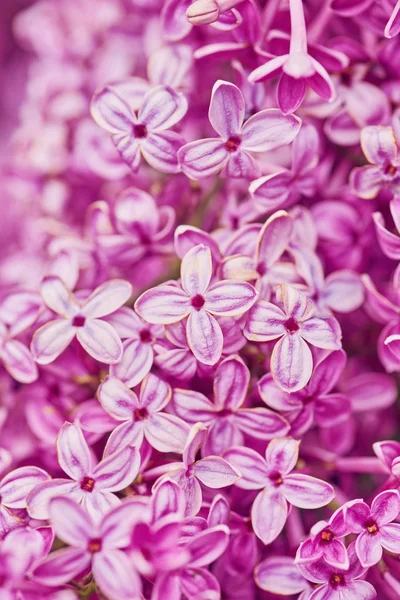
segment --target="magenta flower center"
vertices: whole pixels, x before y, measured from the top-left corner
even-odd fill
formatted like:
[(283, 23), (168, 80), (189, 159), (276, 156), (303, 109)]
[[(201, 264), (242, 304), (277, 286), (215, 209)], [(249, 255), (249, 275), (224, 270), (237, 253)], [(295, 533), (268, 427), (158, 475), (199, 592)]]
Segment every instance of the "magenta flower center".
[(141, 138), (145, 138), (147, 135), (147, 129), (145, 125), (143, 124), (135, 124), (133, 127), (133, 131), (134, 137), (139, 139)]
[(234, 135), (229, 137), (225, 144), (226, 149), (230, 152), (234, 152), (237, 151), (241, 143), (241, 138), (238, 136)]
[(386, 165), (384, 170), (384, 174), (389, 177), (393, 177), (396, 173), (398, 168), (390, 163)]
[(331, 575), (330, 582), (332, 586), (332, 587), (336, 588), (337, 587), (342, 586), (345, 584), (344, 575), (335, 573)]
[(151, 332), (147, 329), (143, 329), (145, 330), (141, 330), (139, 336), (142, 343), (151, 343), (152, 339), (152, 337)]
[(139, 420), (139, 421), (143, 420), (148, 417), (148, 412), (146, 408), (142, 407), (135, 410), (133, 414), (135, 420)]
[(376, 522), (371, 519), (365, 523), (365, 527), (368, 533), (368, 534), (373, 535), (377, 533), (378, 533), (379, 530), (377, 525)]
[(72, 325), (75, 327), (83, 327), (86, 321), (86, 317), (85, 317), (82, 315), (77, 315), (73, 317)]
[(199, 294), (198, 294), (191, 299), (191, 304), (195, 310), (199, 310), (204, 306), (205, 302), (205, 301), (204, 297)]
[(334, 537), (334, 535), (331, 531), (327, 530), (326, 530), (321, 532), (321, 543), (326, 545), (330, 543), (333, 539)]
[(96, 553), (100, 551), (102, 546), (102, 540), (99, 538), (94, 538), (90, 540), (87, 547), (88, 552), (92, 553)]
[(222, 409), (217, 412), (218, 416), (222, 418), (227, 417), (231, 415), (233, 411), (230, 409)]
[(256, 268), (257, 272), (261, 277), (265, 275), (267, 271), (266, 265), (262, 262), (258, 264)]
[(269, 478), (272, 483), (275, 487), (279, 487), (283, 483), (283, 479), (281, 475), (278, 471), (273, 471), (269, 474)]
[(297, 332), (300, 328), (298, 324), (294, 318), (292, 317), (290, 317), (284, 324), (286, 329), (289, 333), (293, 333)]
[(95, 480), (92, 478), (85, 476), (81, 481), (80, 485), (81, 489), (87, 492), (92, 492), (94, 488), (95, 484)]

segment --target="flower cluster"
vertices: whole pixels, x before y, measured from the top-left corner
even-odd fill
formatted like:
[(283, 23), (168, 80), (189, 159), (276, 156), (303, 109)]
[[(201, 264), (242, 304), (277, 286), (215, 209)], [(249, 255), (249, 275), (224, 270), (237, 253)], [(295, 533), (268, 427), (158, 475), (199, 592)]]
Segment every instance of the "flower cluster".
[(400, 416), (397, 400), (400, 369), (400, 3), (389, 0), (4, 0), (0, 8), (1, 108), (0, 219), (0, 600), (270, 600), (284, 596), (299, 600), (394, 600), (400, 597)]

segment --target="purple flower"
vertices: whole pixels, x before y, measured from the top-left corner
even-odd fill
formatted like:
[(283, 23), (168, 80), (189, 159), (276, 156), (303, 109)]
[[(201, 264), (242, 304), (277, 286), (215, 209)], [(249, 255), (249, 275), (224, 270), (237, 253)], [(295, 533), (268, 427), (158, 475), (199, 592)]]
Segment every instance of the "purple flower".
[(132, 527), (137, 515), (128, 502), (109, 511), (98, 523), (94, 523), (89, 513), (71, 498), (52, 498), (49, 509), (52, 526), (57, 536), (70, 546), (53, 552), (35, 569), (32, 576), (35, 581), (46, 585), (55, 586), (68, 582), (90, 567), (100, 590), (112, 600), (139, 600), (141, 596), (141, 581), (124, 550), (129, 545)]
[(80, 303), (57, 276), (46, 276), (42, 282), (40, 290), (45, 305), (60, 317), (47, 323), (38, 329), (32, 338), (31, 351), (36, 361), (40, 364), (47, 364), (53, 362), (67, 347), (75, 337), (90, 355), (101, 362), (110, 364), (118, 362), (122, 355), (122, 344), (114, 328), (100, 318), (117, 310), (130, 298), (132, 287), (127, 281), (117, 279), (106, 282), (94, 290), (86, 300)]
[(177, 151), (184, 142), (180, 135), (175, 132), (168, 130), (184, 117), (187, 110), (187, 101), (183, 95), (165, 86), (154, 86), (145, 94), (137, 114), (137, 116), (132, 108), (129, 95), (124, 96), (120, 89), (108, 85), (94, 95), (91, 105), (91, 112), (94, 119), (99, 126), (112, 134), (112, 139), (122, 158), (131, 168), (135, 173), (139, 168), (141, 154), (152, 167), (166, 173), (175, 173), (179, 171), (177, 159)]
[(252, 341), (261, 342), (278, 340), (274, 347), (271, 357), (271, 373), (278, 386), (287, 392), (295, 392), (304, 388), (311, 376), (313, 367), (312, 354), (307, 342), (315, 347), (330, 350), (341, 349), (341, 334), (339, 325), (334, 318), (323, 316), (316, 316), (316, 309), (314, 304), (305, 294), (290, 286), (282, 283), (279, 288), (283, 303), (283, 310), (270, 302), (259, 301), (250, 312), (244, 332), (246, 337)]
[(201, 244), (191, 249), (183, 258), (181, 266), (181, 286), (169, 284), (160, 285), (143, 293), (135, 303), (135, 309), (144, 320), (153, 324), (170, 324), (178, 322), (187, 317), (186, 329), (187, 341), (194, 355), (200, 362), (210, 365), (216, 364), (221, 356), (223, 345), (223, 336), (221, 328), (215, 317), (234, 316), (242, 315), (249, 310), (256, 300), (257, 293), (253, 286), (245, 282), (223, 280), (210, 285), (212, 274), (212, 266), (211, 253), (208, 247)]
[(140, 455), (136, 448), (126, 447), (106, 456), (96, 464), (93, 454), (84, 437), (81, 429), (77, 425), (67, 422), (62, 426), (57, 439), (57, 451), (60, 468), (71, 478), (67, 479), (56, 478), (36, 485), (27, 498), (28, 510), (31, 517), (37, 519), (49, 519), (49, 504), (52, 498), (57, 496), (66, 495), (76, 501), (83, 504), (95, 521), (111, 508), (120, 505), (120, 500), (113, 492), (122, 490), (130, 484), (138, 474), (140, 463)]
[(396, 554), (400, 553), (400, 524), (391, 522), (398, 517), (400, 510), (400, 496), (398, 490), (390, 490), (382, 492), (375, 497), (370, 507), (361, 500), (354, 500), (344, 504), (345, 520), (351, 532), (358, 534), (355, 546), (356, 552), (362, 566), (367, 568), (376, 564), (381, 560), (383, 549)]
[(289, 432), (289, 425), (284, 418), (267, 409), (259, 408), (242, 408), (250, 381), (250, 372), (238, 356), (231, 356), (221, 362), (216, 372), (214, 382), (214, 398), (213, 402), (199, 392), (182, 389), (175, 389), (173, 396), (173, 405), (178, 415), (186, 422), (190, 423), (203, 422), (209, 429), (208, 438), (202, 449), (204, 455), (213, 454), (217, 455), (234, 445), (243, 445), (244, 441), (243, 434), (265, 440), (283, 436)]
[(110, 454), (126, 446), (135, 446), (140, 448), (145, 437), (150, 445), (161, 452), (177, 452), (182, 453), (189, 433), (189, 427), (178, 417), (162, 412), (171, 399), (171, 387), (164, 381), (151, 373), (146, 376), (141, 386), (139, 397), (117, 378), (111, 375), (107, 376), (104, 382), (99, 386), (97, 394), (100, 403), (106, 412), (117, 421), (122, 421), (121, 425), (114, 429), (108, 440), (105, 452)]
[(245, 102), (241, 91), (233, 84), (219, 79), (213, 86), (208, 116), (213, 129), (218, 133), (219, 137), (195, 141), (185, 145), (178, 151), (178, 158), (184, 173), (192, 179), (199, 180), (212, 176), (223, 170), (223, 174), (227, 177), (252, 179), (260, 175), (260, 170), (251, 153), (265, 152), (287, 144), (291, 143), (299, 132), (301, 120), (294, 116), (283, 116), (279, 110), (273, 109), (267, 109), (259, 112), (251, 117), (243, 124), (245, 113)]
[(244, 447), (232, 448), (223, 454), (240, 472), (242, 476), (236, 483), (239, 488), (247, 490), (261, 490), (253, 502), (251, 513), (251, 518), (254, 531), (264, 544), (270, 544), (279, 534), (285, 525), (288, 513), (288, 504), (302, 508), (316, 508), (327, 505), (335, 496), (335, 492), (330, 484), (314, 477), (299, 473), (291, 473), (297, 463), (299, 442), (291, 438), (273, 439), (268, 445), (264, 459), (254, 450)]

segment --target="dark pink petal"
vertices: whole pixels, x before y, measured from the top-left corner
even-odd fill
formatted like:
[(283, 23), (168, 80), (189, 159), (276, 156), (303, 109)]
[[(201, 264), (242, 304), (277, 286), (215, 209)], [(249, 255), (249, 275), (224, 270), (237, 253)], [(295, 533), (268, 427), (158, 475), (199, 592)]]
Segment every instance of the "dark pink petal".
[(75, 331), (69, 320), (63, 319), (57, 319), (47, 323), (36, 330), (33, 336), (31, 344), (31, 352), (36, 362), (40, 364), (48, 364), (54, 361), (67, 347), (75, 336)]
[(390, 523), (383, 526), (379, 528), (380, 538), (380, 542), (383, 547), (390, 552), (397, 554), (400, 552), (400, 524), (396, 523)]
[(121, 380), (129, 387), (133, 387), (139, 384), (149, 372), (153, 364), (154, 356), (153, 347), (149, 344), (143, 343), (137, 339), (128, 339), (123, 341), (123, 354), (119, 363), (110, 366), (110, 374), (116, 376)]
[(321, 360), (315, 365), (311, 381), (310, 382), (310, 394), (320, 395), (327, 394), (334, 388), (342, 374), (346, 365), (346, 353), (342, 350), (337, 350), (330, 353)]
[(207, 456), (211, 454), (219, 456), (220, 455), (233, 446), (240, 445), (244, 443), (243, 435), (240, 431), (235, 422), (229, 419), (229, 418), (216, 419), (210, 427), (208, 437), (203, 447), (202, 452), (203, 456)]
[(182, 287), (188, 295), (193, 296), (200, 294), (201, 295), (207, 290), (212, 274), (212, 262), (210, 249), (206, 246), (201, 244), (190, 249), (183, 258), (181, 266), (181, 277)]
[(186, 113), (188, 106), (187, 101), (183, 94), (175, 91), (171, 88), (161, 85), (151, 88), (146, 94), (143, 99), (142, 105), (139, 111), (138, 118), (139, 122), (145, 124), (149, 131), (162, 131), (168, 129), (181, 120)]
[(208, 116), (211, 124), (216, 132), (226, 141), (231, 135), (238, 134), (244, 119), (245, 111), (245, 104), (243, 96), (240, 90), (233, 84), (226, 81), (218, 80), (213, 86)]
[(255, 569), (254, 576), (257, 586), (264, 590), (273, 594), (284, 595), (292, 595), (301, 593), (307, 586), (307, 582), (295, 564), (293, 558), (284, 556), (271, 556), (259, 563)]
[(161, 15), (161, 21), (164, 34), (167, 40), (177, 41), (187, 36), (193, 27), (186, 17), (186, 12), (191, 4), (191, 0), (169, 0), (163, 4)]
[(286, 474), (293, 470), (298, 459), (299, 446), (300, 442), (290, 437), (272, 440), (268, 445), (266, 452), (266, 460), (269, 470), (277, 471), (281, 474)]
[(91, 452), (80, 428), (74, 424), (66, 422), (61, 429), (57, 438), (57, 452), (59, 464), (63, 471), (73, 479), (78, 481), (86, 476), (91, 475), (93, 465)]
[(190, 178), (196, 180), (204, 179), (216, 174), (222, 170), (228, 161), (229, 153), (222, 141), (219, 139), (206, 139), (192, 142), (185, 145), (178, 150), (178, 160), (183, 172)]
[(246, 150), (254, 152), (262, 152), (269, 151), (281, 146), (289, 144), (294, 140), (300, 129), (301, 124), (301, 120), (297, 117), (293, 115), (282, 115), (281, 111), (277, 109), (267, 109), (257, 113), (247, 120), (242, 129), (242, 145)]
[(400, 496), (398, 490), (388, 490), (383, 492), (382, 492), (375, 497), (371, 505), (371, 516), (379, 526), (385, 525), (396, 519), (400, 511)]
[(351, 413), (351, 405), (349, 400), (344, 394), (333, 393), (319, 398), (315, 405), (315, 423), (322, 427), (329, 427), (341, 422), (349, 418)]
[(286, 334), (276, 343), (271, 356), (271, 362), (270, 366), (273, 377), (278, 386), (284, 391), (292, 393), (297, 391), (305, 387), (311, 377), (313, 365), (312, 354), (307, 344), (299, 334)]
[(280, 73), (282, 68), (288, 57), (287, 55), (284, 55), (275, 57), (263, 65), (257, 68), (249, 74), (249, 81), (253, 83), (263, 81), (274, 77)]
[(17, 340), (9, 339), (0, 350), (0, 355), (5, 367), (13, 378), (22, 383), (32, 383), (38, 378), (38, 370), (31, 353), (27, 347), (21, 342)]
[(339, 14), (344, 17), (351, 17), (356, 16), (366, 10), (372, 2), (374, 0), (333, 0), (331, 4), (331, 9)]
[(90, 565), (91, 557), (89, 553), (77, 548), (63, 548), (49, 554), (47, 558), (36, 568), (33, 574), (33, 578), (35, 582), (50, 586), (59, 586), (69, 582)]
[(267, 440), (277, 437), (285, 436), (290, 431), (290, 425), (283, 417), (267, 409), (258, 407), (250, 409), (239, 409), (235, 415), (234, 423), (240, 430), (249, 436)]
[(338, 569), (348, 570), (349, 565), (349, 560), (346, 548), (343, 543), (339, 540), (334, 538), (331, 541), (324, 549), (324, 558), (327, 563)]
[[(174, 600), (179, 597), (179, 594), (181, 594), (181, 577), (179, 573), (171, 572), (173, 573), (162, 574), (157, 577), (153, 590), (152, 595), (152, 600)], [(189, 575), (192, 573), (188, 570)]]
[(215, 318), (210, 314), (204, 310), (190, 312), (187, 324), (187, 340), (190, 348), (197, 360), (206, 365), (213, 365), (217, 363), (221, 356), (223, 345), (223, 335), (220, 326)]
[(206, 310), (217, 316), (223, 316), (227, 317), (238, 316), (248, 311), (256, 301), (258, 293), (252, 285), (246, 282), (233, 281), (227, 280), (222, 280), (211, 286), (204, 295), (206, 301), (205, 306)]
[(204, 568), (200, 568), (194, 569), (190, 568), (186, 568), (181, 575), (180, 580), (182, 593), (188, 598), (194, 598), (210, 600), (218, 600), (221, 594), (219, 581), (211, 572)]
[(121, 340), (113, 327), (108, 323), (99, 319), (87, 319), (83, 327), (77, 329), (76, 336), (78, 340), (88, 354), (97, 360), (104, 363), (109, 364), (117, 363), (121, 358), (123, 349)]
[(302, 410), (303, 406), (303, 402), (301, 394), (288, 394), (287, 392), (283, 392), (275, 383), (271, 374), (265, 374), (258, 382), (258, 390), (262, 400), (270, 407), (278, 411), (287, 411), (289, 412)]
[(116, 377), (109, 375), (100, 385), (97, 392), (98, 399), (103, 408), (115, 419), (119, 421), (132, 420), (134, 411), (140, 406), (136, 394), (132, 391), (120, 380)]
[(312, 88), (314, 92), (324, 100), (330, 102), (334, 100), (336, 95), (336, 91), (332, 81), (329, 75), (326, 70), (319, 62), (312, 58), (311, 58), (313, 66), (315, 69), (315, 73), (311, 76), (306, 79), (308, 85)]
[(400, 239), (399, 235), (395, 234), (388, 230), (385, 226), (384, 219), (381, 213), (376, 212), (373, 215), (377, 237), (381, 249), (386, 256), (395, 260), (400, 260)]
[(241, 474), (241, 478), (235, 484), (240, 488), (254, 490), (261, 489), (267, 485), (269, 481), (268, 476), (269, 471), (265, 460), (254, 450), (242, 446), (240, 447), (234, 447), (228, 450), (224, 454), (229, 463), (236, 467)]
[(332, 486), (326, 482), (311, 476), (298, 473), (288, 475), (284, 478), (284, 482), (280, 488), (286, 499), (292, 504), (300, 508), (318, 508), (327, 505), (335, 496), (335, 492)]
[(372, 164), (384, 166), (395, 162), (397, 158), (397, 146), (395, 136), (392, 128), (388, 126), (370, 126), (368, 127), (364, 127), (361, 132), (361, 147), (368, 161)]
[(48, 307), (56, 313), (66, 318), (72, 316), (79, 310), (79, 306), (74, 296), (68, 289), (60, 278), (55, 276), (48, 276), (43, 279), (40, 288), (40, 292), (44, 302)]
[(131, 484), (136, 477), (138, 473), (140, 465), (140, 454), (136, 447), (127, 447), (119, 451), (111, 454), (106, 457), (94, 468), (93, 473), (96, 488), (102, 491), (109, 492), (119, 491)]
[(190, 563), (190, 567), (196, 568), (206, 566), (215, 561), (225, 550), (227, 546), (229, 538), (229, 529), (224, 525), (217, 525), (203, 532), (201, 532), (194, 536), (186, 546), (189, 551), (191, 556)]
[(175, 252), (181, 260), (189, 250), (195, 246), (201, 244), (209, 247), (212, 255), (213, 260), (217, 265), (221, 259), (221, 255), (218, 244), (209, 234), (196, 227), (185, 225), (180, 225), (175, 229), (174, 236)]
[(96, 319), (113, 313), (129, 300), (132, 292), (132, 287), (130, 283), (121, 279), (115, 279), (106, 282), (96, 288), (83, 304), (81, 310), (82, 314), (89, 318), (94, 318)]
[(373, 449), (376, 455), (381, 461), (388, 471), (390, 471), (392, 466), (393, 461), (400, 455), (400, 443), (396, 441), (388, 440), (389, 441), (375, 442), (373, 445)]
[(86, 550), (88, 542), (95, 533), (95, 528), (90, 518), (85, 510), (74, 501), (69, 498), (58, 497), (50, 500), (49, 510), (52, 526), (57, 536), (66, 543), (72, 546)]
[(233, 485), (241, 476), (240, 472), (226, 460), (217, 456), (210, 456), (201, 459), (194, 464), (193, 471), (196, 477), (205, 485), (210, 488), (217, 489)]
[(135, 304), (135, 309), (140, 316), (147, 322), (155, 324), (167, 324), (174, 323), (179, 321), (189, 314), (190, 310), (190, 302), (186, 293), (178, 287), (170, 285), (160, 285), (145, 292), (139, 297)]
[(358, 537), (356, 541), (356, 549), (358, 557), (362, 566), (366, 568), (370, 567), (378, 563), (382, 557), (382, 549), (380, 541), (380, 535), (370, 535), (367, 531), (363, 531)]
[(125, 553), (120, 550), (115, 549), (97, 553), (93, 556), (92, 568), (97, 585), (110, 600), (139, 600), (141, 597), (141, 581), (139, 576), (132, 566), (131, 561)]
[(295, 112), (302, 103), (305, 96), (306, 88), (306, 80), (303, 78), (296, 79), (284, 73), (282, 73), (278, 86), (277, 93), (277, 99), (279, 107), (284, 115), (287, 115)]
[(140, 149), (145, 159), (151, 167), (164, 173), (176, 173), (180, 171), (180, 167), (178, 163), (178, 150), (183, 146), (184, 142), (183, 138), (175, 132), (171, 131), (159, 131), (148, 134), (146, 138), (140, 141)]
[(361, 500), (355, 500), (348, 502), (345, 506), (345, 520), (347, 524), (353, 533), (360, 533), (364, 528), (365, 523), (370, 516), (370, 509), (368, 505)]
[(350, 184), (356, 195), (364, 199), (371, 199), (375, 198), (383, 184), (381, 172), (376, 166), (365, 166), (363, 167), (358, 167), (353, 169), (350, 175)]
[(133, 112), (126, 101), (120, 96), (112, 86), (107, 86), (96, 92), (92, 99), (90, 108), (92, 117), (98, 125), (110, 133), (114, 134), (127, 131), (131, 129), (134, 121), (136, 120)]
[(249, 339), (255, 341), (268, 341), (273, 340), (285, 335), (286, 329), (284, 325), (287, 317), (280, 308), (271, 303), (263, 301), (259, 301), (252, 309), (249, 313), (244, 332), (245, 336)]
[(1, 481), (0, 485), (1, 503), (10, 508), (25, 508), (27, 496), (35, 486), (49, 479), (49, 475), (43, 470), (37, 467), (31, 466), (20, 467), (6, 474)]
[(250, 374), (248, 369), (239, 356), (234, 355), (222, 361), (218, 368), (214, 381), (214, 393), (216, 406), (220, 409), (227, 409), (236, 410), (243, 404), (250, 381)]
[(278, 489), (271, 488), (266, 488), (259, 493), (253, 503), (251, 511), (251, 517), (253, 528), (255, 533), (265, 545), (272, 543), (278, 536), (281, 532), (286, 522), (288, 507), (285, 499)]
[(336, 350), (341, 348), (341, 333), (340, 326), (336, 320), (337, 319), (326, 317), (313, 317), (302, 323), (301, 330), (301, 334), (303, 338), (316, 347), (328, 350)]
[(164, 413), (154, 413), (145, 423), (144, 433), (146, 438), (152, 447), (161, 452), (173, 452), (182, 453), (189, 433), (189, 427), (183, 420), (176, 416)]

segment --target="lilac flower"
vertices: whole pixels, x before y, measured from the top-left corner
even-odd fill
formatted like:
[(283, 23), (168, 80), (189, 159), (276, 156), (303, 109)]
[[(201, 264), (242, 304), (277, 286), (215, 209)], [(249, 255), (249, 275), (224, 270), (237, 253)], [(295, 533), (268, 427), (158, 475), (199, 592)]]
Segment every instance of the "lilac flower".
[[(196, 461), (196, 455), (205, 442), (207, 437), (207, 428), (199, 422), (191, 428), (183, 453), (182, 462), (171, 463), (163, 466), (161, 470), (167, 473), (159, 480), (159, 484), (167, 477), (176, 482), (183, 490), (185, 494), (186, 504), (186, 516), (196, 515), (200, 509), (202, 501), (202, 491), (199, 481), (205, 485), (213, 489), (220, 489), (231, 485), (237, 481), (241, 476), (239, 471), (226, 460), (218, 456), (209, 455)], [(151, 472), (146, 473), (149, 476)]]
[(264, 544), (270, 544), (279, 534), (285, 525), (288, 513), (288, 504), (302, 508), (316, 508), (327, 505), (335, 496), (334, 490), (330, 484), (314, 477), (299, 473), (290, 474), (297, 462), (299, 442), (290, 437), (272, 440), (268, 445), (264, 459), (254, 450), (244, 447), (234, 447), (224, 453), (225, 458), (240, 470), (242, 477), (235, 483), (239, 488), (250, 490), (261, 490), (253, 502), (251, 513), (251, 518), (254, 531)]
[(223, 342), (223, 337), (220, 325), (215, 317), (234, 316), (242, 315), (251, 308), (257, 298), (257, 292), (250, 283), (226, 280), (217, 282), (210, 286), (212, 271), (211, 253), (208, 247), (201, 244), (191, 249), (183, 258), (181, 266), (181, 286), (165, 284), (144, 292), (135, 303), (135, 309), (144, 320), (153, 324), (170, 324), (178, 322), (187, 317), (186, 332), (188, 343), (196, 358), (202, 363), (212, 365), (218, 362), (222, 352)]
[(314, 58), (309, 55), (307, 49), (307, 37), (302, 0), (290, 0), (291, 33), (289, 54), (278, 56), (253, 71), (249, 77), (250, 81), (257, 82), (272, 78), (281, 73), (277, 91), (277, 102), (284, 115), (295, 112), (302, 103), (306, 92), (307, 87), (311, 87), (325, 101), (332, 102), (335, 97), (335, 90), (332, 82), (325, 68)]
[(389, 490), (382, 492), (375, 497), (370, 507), (361, 500), (354, 500), (345, 504), (344, 509), (346, 522), (352, 533), (359, 534), (355, 546), (356, 552), (362, 566), (366, 568), (372, 566), (381, 560), (383, 549), (396, 554), (400, 552), (400, 524), (391, 522), (398, 517), (400, 510), (400, 496), (398, 490)]
[(394, 195), (400, 192), (400, 179), (398, 171), (398, 158), (397, 160), (398, 151), (397, 144), (392, 127), (374, 126), (362, 128), (361, 135), (361, 143), (364, 154), (370, 165), (353, 169), (351, 175), (350, 182), (355, 194), (362, 198), (369, 199), (376, 197), (379, 191), (384, 188), (388, 188)]
[(299, 567), (305, 577), (313, 583), (322, 584), (310, 595), (310, 600), (342, 600), (355, 598), (359, 598), (363, 600), (374, 600), (377, 596), (375, 589), (370, 583), (360, 580), (365, 571), (360, 564), (355, 551), (355, 544), (353, 543), (348, 547), (349, 563), (349, 568), (345, 570), (336, 568), (329, 565), (322, 559), (316, 562), (302, 563)]
[(82, 503), (94, 520), (98, 519), (111, 508), (120, 505), (120, 500), (113, 492), (122, 490), (132, 482), (138, 473), (140, 462), (140, 455), (136, 448), (126, 447), (106, 456), (97, 464), (80, 428), (76, 425), (68, 422), (62, 426), (57, 439), (57, 451), (60, 468), (71, 478), (67, 479), (56, 478), (36, 485), (27, 498), (28, 511), (31, 517), (37, 519), (49, 519), (49, 504), (52, 498), (57, 496), (66, 495), (75, 501)]
[(141, 596), (141, 581), (124, 550), (129, 545), (132, 525), (137, 516), (128, 502), (111, 510), (96, 524), (88, 513), (71, 498), (52, 498), (49, 510), (52, 525), (57, 536), (70, 546), (53, 552), (34, 570), (33, 580), (46, 585), (56, 586), (69, 581), (90, 567), (100, 590), (112, 600), (139, 600)]
[(222, 361), (217, 370), (214, 381), (214, 398), (213, 402), (199, 392), (175, 388), (173, 396), (173, 405), (178, 415), (186, 422), (190, 423), (203, 422), (209, 429), (208, 438), (202, 449), (204, 455), (214, 454), (218, 455), (233, 445), (243, 445), (244, 441), (243, 434), (261, 439), (271, 439), (288, 434), (289, 426), (285, 419), (270, 410), (261, 408), (243, 408), (250, 379), (250, 373), (241, 359), (234, 355)]
[(58, 318), (47, 323), (38, 329), (32, 338), (31, 351), (36, 361), (40, 364), (47, 364), (53, 362), (67, 347), (75, 336), (90, 356), (102, 362), (110, 364), (118, 362), (122, 355), (122, 344), (113, 326), (100, 319), (121, 307), (130, 298), (132, 286), (125, 280), (112, 280), (105, 283), (94, 290), (86, 300), (80, 303), (57, 276), (46, 276), (43, 281), (40, 288), (43, 300), (46, 306), (57, 314)]
[(105, 452), (109, 454), (123, 447), (134, 446), (140, 448), (145, 438), (155, 448), (161, 452), (183, 452), (189, 431), (189, 427), (179, 417), (162, 412), (171, 399), (171, 387), (165, 381), (150, 373), (146, 377), (142, 383), (139, 397), (117, 378), (111, 375), (107, 376), (105, 380), (98, 388), (98, 399), (103, 408), (115, 419), (123, 423), (115, 428), (108, 440)]
[(339, 325), (334, 318), (322, 316), (316, 316), (316, 310), (312, 301), (304, 294), (293, 287), (283, 284), (279, 286), (283, 302), (283, 310), (270, 302), (259, 301), (249, 313), (249, 317), (244, 332), (248, 339), (259, 342), (279, 340), (275, 345), (271, 358), (271, 373), (279, 387), (286, 392), (295, 392), (304, 388), (311, 376), (313, 367), (312, 354), (307, 342), (316, 347), (328, 350), (335, 350), (341, 347), (340, 341), (341, 337)]
[(175, 132), (168, 130), (184, 117), (187, 110), (187, 102), (184, 96), (168, 87), (162, 86), (153, 86), (144, 96), (141, 105), (136, 115), (130, 104), (130, 98), (122, 95), (120, 90), (110, 85), (98, 91), (92, 99), (91, 110), (92, 116), (99, 126), (112, 134), (112, 140), (123, 159), (135, 173), (139, 169), (141, 153), (151, 167), (167, 173), (177, 173), (179, 169), (176, 155), (179, 148), (184, 142), (180, 135)]
[(192, 179), (199, 180), (212, 176), (223, 170), (223, 175), (228, 177), (252, 179), (260, 175), (260, 170), (251, 153), (264, 152), (291, 143), (299, 132), (301, 120), (294, 116), (283, 116), (277, 109), (267, 109), (259, 112), (251, 117), (243, 124), (245, 113), (245, 102), (241, 91), (233, 84), (219, 79), (213, 86), (208, 116), (213, 129), (218, 133), (219, 137), (195, 141), (185, 145), (178, 151), (178, 159), (185, 174)]

